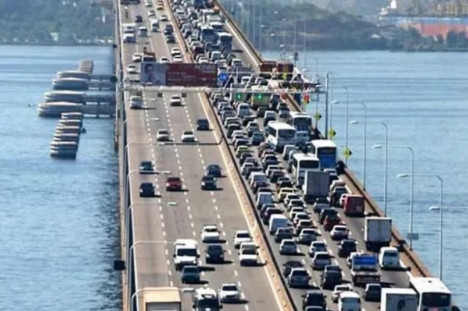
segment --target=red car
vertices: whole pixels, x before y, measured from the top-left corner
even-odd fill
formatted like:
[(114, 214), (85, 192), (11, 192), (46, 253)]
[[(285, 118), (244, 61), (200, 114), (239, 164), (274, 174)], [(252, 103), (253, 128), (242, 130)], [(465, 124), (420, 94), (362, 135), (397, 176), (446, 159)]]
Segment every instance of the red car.
[(178, 177), (168, 177), (166, 180), (166, 191), (178, 191), (182, 190), (182, 180)]
[(326, 216), (326, 217), (323, 224), (326, 231), (331, 231), (335, 225), (337, 225), (341, 224), (341, 221), (339, 217), (335, 215), (328, 215), (330, 216)]

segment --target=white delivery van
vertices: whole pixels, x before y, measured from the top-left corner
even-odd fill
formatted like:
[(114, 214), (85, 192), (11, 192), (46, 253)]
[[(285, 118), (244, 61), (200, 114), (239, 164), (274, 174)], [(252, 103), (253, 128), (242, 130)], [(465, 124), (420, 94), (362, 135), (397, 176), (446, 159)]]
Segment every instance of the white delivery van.
[(379, 258), (379, 264), (382, 269), (396, 269), (400, 267), (399, 259), (399, 252), (397, 248), (393, 247), (383, 247), (380, 249)]
[(269, 223), (269, 230), (270, 234), (274, 234), (278, 228), (283, 227), (288, 227), (289, 223), (288, 219), (285, 215), (279, 214), (273, 214), (275, 215), (271, 215)]

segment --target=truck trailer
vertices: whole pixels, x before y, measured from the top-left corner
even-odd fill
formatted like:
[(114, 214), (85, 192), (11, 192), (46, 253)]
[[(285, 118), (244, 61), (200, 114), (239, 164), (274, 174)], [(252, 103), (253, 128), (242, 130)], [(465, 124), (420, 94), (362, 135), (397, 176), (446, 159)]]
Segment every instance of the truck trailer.
[(139, 294), (139, 308), (144, 311), (181, 311), (181, 299), (179, 289), (176, 287), (148, 287), (143, 290), (141, 294)]

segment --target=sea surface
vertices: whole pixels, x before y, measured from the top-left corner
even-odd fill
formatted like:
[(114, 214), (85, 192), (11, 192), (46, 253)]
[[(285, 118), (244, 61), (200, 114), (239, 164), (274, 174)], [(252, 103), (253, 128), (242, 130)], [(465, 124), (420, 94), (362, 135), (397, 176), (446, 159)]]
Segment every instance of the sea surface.
[(113, 144), (113, 120), (109, 118), (85, 119), (84, 123), (87, 133), (82, 135), (76, 160), (55, 160), (49, 157), (49, 147), (58, 119), (39, 118), (36, 109), (37, 104), (42, 101), (44, 91), (51, 89), (51, 81), (59, 70), (76, 69), (79, 59), (94, 59), (96, 73), (112, 73), (112, 49), (108, 47), (70, 47), (0, 46), (0, 257), (0, 310), (36, 311), (57, 310), (117, 310), (121, 303), (121, 287), (118, 273), (113, 271), (113, 260), (119, 257), (118, 184), (118, 161)]
[[(333, 127), (337, 133), (335, 140), (341, 149), (345, 146), (346, 120), (346, 86), (349, 94), (349, 109), (348, 120), (358, 122), (348, 126), (348, 147), (353, 152), (347, 163), (358, 177), (363, 181), (364, 152), (363, 109), (361, 103), (367, 105), (367, 143), (366, 188), (383, 208), (384, 188), (384, 149), (372, 149), (376, 144), (384, 144), (384, 127), (377, 122), (386, 122), (389, 130), (388, 183), (387, 206), (388, 212), (401, 233), (406, 236), (409, 230), (410, 178), (397, 178), (398, 174), (411, 174), (411, 158), (408, 150), (398, 148), (397, 144), (413, 147), (415, 155), (415, 175), (439, 175), (443, 180), (444, 211), (443, 216), (443, 280), (455, 295), (455, 302), (464, 309), (468, 311), (468, 292), (466, 288), (468, 257), (468, 174), (468, 55), (464, 53), (434, 53), (368, 52), (354, 52), (309, 52), (304, 65), (304, 55), (300, 55), (298, 67), (307, 69), (306, 73), (311, 78), (317, 71), (322, 78), (325, 72), (330, 72), (332, 93), (331, 101), (339, 101), (333, 108)], [(419, 240), (413, 242), (414, 248), (435, 277), (439, 275), (440, 223), (440, 210), (429, 208), (440, 205), (440, 184), (434, 176), (417, 176), (414, 180), (413, 232), (419, 234)], [(318, 107), (319, 112), (325, 117), (324, 99), (322, 95)], [(264, 52), (263, 56), (268, 59), (278, 58), (280, 53)], [(315, 102), (308, 105), (307, 110), (314, 115), (318, 106)], [(318, 123), (323, 132), (325, 122), (323, 117)]]

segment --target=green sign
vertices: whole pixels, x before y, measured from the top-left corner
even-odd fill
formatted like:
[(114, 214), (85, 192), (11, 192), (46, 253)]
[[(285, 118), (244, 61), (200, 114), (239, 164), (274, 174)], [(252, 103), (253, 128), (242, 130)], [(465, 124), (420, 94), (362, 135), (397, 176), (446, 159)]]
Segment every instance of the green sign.
[(332, 139), (336, 136), (336, 131), (333, 129), (329, 129), (328, 135), (329, 133), (329, 138)]
[(317, 113), (314, 114), (314, 117), (317, 121), (321, 119), (322, 117), (322, 115), (321, 114), (317, 112)]

